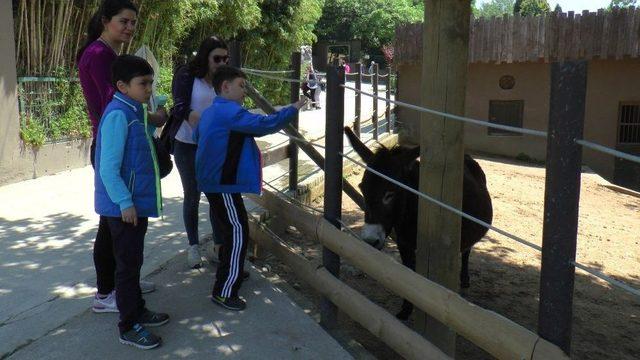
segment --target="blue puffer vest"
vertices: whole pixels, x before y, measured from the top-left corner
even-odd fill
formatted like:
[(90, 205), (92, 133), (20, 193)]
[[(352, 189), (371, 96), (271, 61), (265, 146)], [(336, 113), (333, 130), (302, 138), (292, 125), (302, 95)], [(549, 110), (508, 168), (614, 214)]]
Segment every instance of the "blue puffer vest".
[[(145, 124), (146, 111), (140, 103), (118, 92), (114, 95), (113, 99), (106, 108), (104, 114), (117, 110), (123, 111), (126, 116), (128, 124), (128, 133), (120, 173), (131, 194), (138, 217), (158, 217), (162, 209), (160, 182), (159, 172), (153, 143), (150, 136), (147, 132)], [(101, 129), (104, 121), (101, 121), (96, 141), (95, 178), (95, 210), (99, 215), (114, 217), (121, 217), (121, 211), (118, 205), (110, 199), (99, 173), (101, 148)]]

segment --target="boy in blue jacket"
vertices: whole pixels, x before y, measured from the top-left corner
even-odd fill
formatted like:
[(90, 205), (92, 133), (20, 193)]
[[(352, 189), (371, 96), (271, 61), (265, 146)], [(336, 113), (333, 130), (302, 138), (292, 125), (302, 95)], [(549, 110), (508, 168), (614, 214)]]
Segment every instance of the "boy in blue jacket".
[(143, 261), (143, 246), (149, 217), (158, 217), (162, 209), (159, 170), (152, 138), (155, 127), (149, 124), (142, 104), (147, 103), (151, 95), (153, 79), (153, 69), (144, 59), (129, 55), (121, 55), (112, 64), (112, 81), (117, 90), (112, 100), (107, 106), (100, 122), (96, 140), (95, 173), (95, 211), (106, 219), (113, 243), (100, 248), (112, 249), (112, 253), (103, 255), (113, 257), (115, 268), (96, 268), (99, 283), (115, 286), (116, 303), (120, 314), (119, 330), (121, 343), (149, 350), (160, 345), (161, 339), (145, 330), (145, 326), (160, 326), (170, 321), (167, 314), (153, 312), (146, 309), (139, 284), (140, 272)]
[(270, 115), (253, 114), (241, 106), (245, 97), (246, 75), (240, 70), (230, 66), (220, 66), (212, 78), (213, 87), (218, 95), (214, 100), (213, 104), (202, 113), (200, 122), (194, 133), (194, 138), (197, 142), (196, 163), (196, 175), (199, 191), (204, 192), (209, 202), (214, 227), (222, 238), (223, 242), (220, 252), (220, 263), (217, 268), (216, 279), (212, 293), (212, 301), (225, 308), (238, 311), (246, 308), (246, 302), (237, 295), (243, 279), (242, 274), (248, 236), (248, 220), (241, 193), (260, 193), (262, 178), (261, 155), (254, 137), (275, 133), (285, 127), (295, 116), (306, 101), (303, 99)]

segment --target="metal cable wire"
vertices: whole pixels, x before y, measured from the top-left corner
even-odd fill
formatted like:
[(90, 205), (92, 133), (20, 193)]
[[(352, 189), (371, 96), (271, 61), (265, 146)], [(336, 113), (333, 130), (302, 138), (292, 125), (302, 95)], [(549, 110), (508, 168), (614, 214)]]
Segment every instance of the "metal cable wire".
[[(519, 237), (493, 226), (416, 190), (389, 177), (359, 162), (340, 152), (340, 156), (368, 170), (374, 174), (410, 192), (473, 222), (488, 228), (504, 236), (536, 250), (542, 251), (541, 247)], [(341, 84), (342, 87), (373, 98), (407, 108), (477, 125), (505, 130), (540, 137), (548, 137), (546, 132), (536, 130), (500, 125), (442, 112), (394, 100), (390, 100)], [(570, 261), (572, 265), (600, 279), (634, 295), (640, 298), (640, 290), (634, 288), (625, 283), (608, 276), (599, 271), (590, 268), (575, 261)], [(576, 143), (585, 147), (634, 162), (640, 163), (640, 157), (619, 151), (586, 140), (574, 139)], [(310, 142), (304, 139), (281, 133), (290, 138), (307, 144), (325, 149), (324, 146)], [(283, 81), (302, 82), (298, 80), (279, 78), (261, 74), (254, 75)], [(296, 200), (299, 204), (317, 212), (321, 211)], [(280, 193), (286, 195), (276, 188), (265, 182), (269, 186)], [(339, 221), (343, 227), (351, 231), (345, 224)], [(365, 76), (372, 76), (372, 74), (361, 74)]]
[[(340, 152), (339, 155), (348, 160), (382, 178), (410, 192), (442, 207), (460, 216), (490, 229), (506, 237), (516, 241), (524, 245), (541, 252), (542, 248), (539, 246), (480, 220), (416, 190), (371, 168), (348, 156)], [(577, 262), (573, 261), (570, 264), (614, 286), (640, 298), (640, 291), (621, 281), (612, 278), (599, 271), (595, 270)], [(305, 204), (281, 191), (270, 184), (265, 182), (267, 185), (282, 195), (306, 208), (318, 213), (323, 213), (323, 211)], [(284, 135), (296, 140), (308, 143), (313, 146), (318, 146), (324, 148), (324, 146), (312, 143), (303, 139), (284, 134)], [(348, 226), (341, 221), (339, 223), (356, 238), (360, 239)]]
[(612, 149), (608, 147), (599, 144), (584, 140), (576, 139), (575, 142), (583, 146), (591, 149), (630, 161), (640, 163), (640, 156), (632, 155), (627, 153)]
[(251, 72), (267, 74), (282, 74), (291, 73), (295, 71), (293, 70), (275, 70), (271, 71), (267, 70), (263, 70), (247, 68), (242, 68), (240, 69), (246, 72)]
[(282, 78), (284, 77), (275, 76), (259, 73), (255, 73), (250, 71), (246, 71), (247, 74), (259, 77), (261, 77), (269, 79), (281, 81), (293, 83), (302, 83), (303, 81), (298, 79)]
[(640, 297), (640, 290), (636, 289), (625, 283), (621, 281), (612, 278), (606, 275), (599, 271), (590, 268), (575, 261), (569, 262), (576, 267), (600, 279), (632, 294), (636, 296)]
[(341, 84), (340, 86), (345, 88), (367, 96), (403, 107), (412, 109), (418, 111), (445, 117), (455, 120), (471, 123), (477, 125), (509, 131), (546, 138), (548, 133), (542, 131), (523, 128), (497, 124), (494, 124), (487, 121), (478, 120), (430, 109), (410, 104), (395, 100), (392, 100), (362, 91), (352, 87)]
[(519, 237), (500, 229), (472, 216), (465, 213), (449, 205), (429, 196), (414, 189), (394, 179), (389, 177), (354, 159), (342, 153), (339, 153), (340, 156), (366, 169), (372, 173), (406, 190), (454, 213), (464, 218), (490, 229), (529, 247), (541, 251), (541, 247)]

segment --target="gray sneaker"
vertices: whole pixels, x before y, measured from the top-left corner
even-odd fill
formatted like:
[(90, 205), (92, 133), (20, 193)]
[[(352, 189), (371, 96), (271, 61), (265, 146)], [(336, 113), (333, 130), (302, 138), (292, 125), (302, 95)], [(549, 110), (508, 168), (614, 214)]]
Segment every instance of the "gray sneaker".
[(149, 293), (155, 291), (156, 288), (155, 283), (148, 281), (140, 280), (140, 286), (142, 295), (143, 294)]
[(201, 267), (202, 265), (202, 257), (199, 249), (199, 245), (195, 244), (197, 245), (190, 245), (187, 251), (187, 258), (188, 266), (193, 269), (197, 269)]
[(146, 350), (151, 349), (157, 347), (161, 344), (161, 338), (153, 334), (146, 330), (143, 326), (139, 324), (135, 324), (132, 329), (120, 335), (119, 339), (120, 343), (133, 346), (142, 349)]

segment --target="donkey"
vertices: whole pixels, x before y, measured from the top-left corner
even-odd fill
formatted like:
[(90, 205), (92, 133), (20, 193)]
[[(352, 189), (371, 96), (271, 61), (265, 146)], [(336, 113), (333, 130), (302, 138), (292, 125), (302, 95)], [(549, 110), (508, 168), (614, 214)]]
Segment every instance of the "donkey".
[[(418, 208), (418, 196), (366, 170), (359, 186), (363, 194), (365, 202), (365, 224), (362, 231), (362, 239), (379, 250), (384, 247), (386, 239), (393, 229), (396, 234), (396, 240), (403, 264), (415, 271), (416, 259), (415, 253), (416, 247)], [(390, 149), (382, 146), (375, 153), (365, 146), (349, 127), (345, 127), (345, 132), (353, 148), (368, 166), (414, 189), (419, 186), (419, 147), (396, 146)], [(465, 154), (464, 165), (462, 211), (490, 224), (493, 216), (492, 203), (486, 184), (486, 177), (479, 164), (469, 156)], [(460, 276), (461, 288), (469, 288), (468, 262), (472, 246), (486, 234), (487, 228), (463, 218), (461, 226), (461, 246), (462, 260)], [(406, 321), (412, 312), (414, 306), (404, 299), (401, 311), (395, 316)]]

